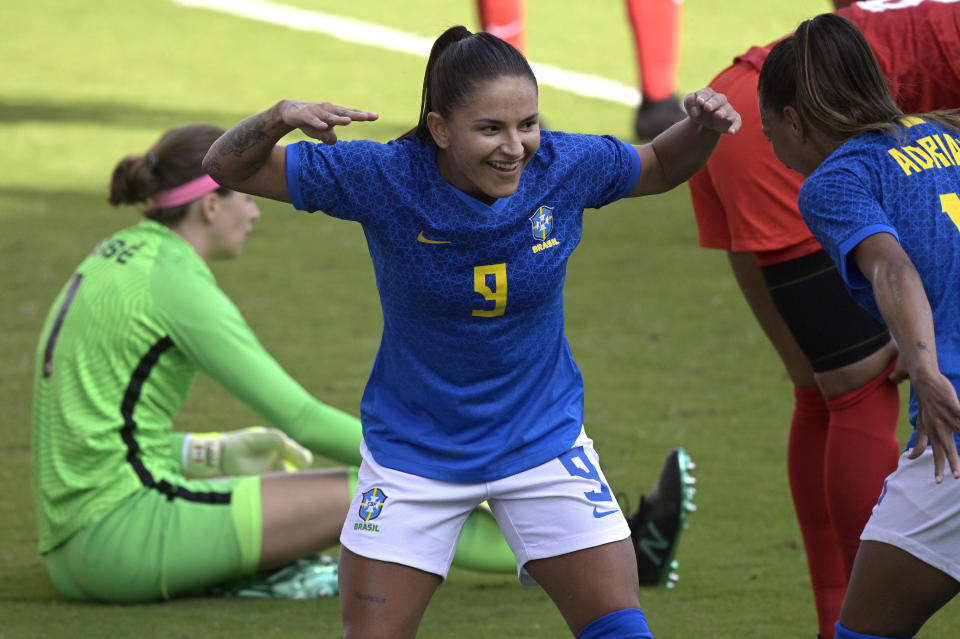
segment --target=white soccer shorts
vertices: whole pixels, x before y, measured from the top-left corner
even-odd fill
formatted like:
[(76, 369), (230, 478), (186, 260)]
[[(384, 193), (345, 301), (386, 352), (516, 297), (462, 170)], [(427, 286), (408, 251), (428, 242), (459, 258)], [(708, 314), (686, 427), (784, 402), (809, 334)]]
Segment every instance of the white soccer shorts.
[(359, 556), (411, 566), (446, 578), (462, 528), (471, 511), (486, 500), (518, 562), (518, 579), (522, 585), (536, 586), (535, 582), (523, 568), (527, 561), (556, 556), (625, 539), (631, 535), (626, 521), (602, 472), (591, 440), (582, 432), (570, 450), (551, 461), (509, 477), (482, 483), (452, 483), (417, 476), (384, 467), (376, 463), (364, 444), (361, 448), (363, 460), (359, 473), (357, 488), (340, 537), (341, 544)]
[(960, 581), (960, 480), (954, 479), (946, 466), (944, 479), (940, 485), (935, 483), (932, 447), (928, 449), (916, 460), (909, 460), (905, 453), (900, 457), (897, 468), (885, 481), (883, 491), (861, 536), (861, 540), (877, 541), (895, 546)]

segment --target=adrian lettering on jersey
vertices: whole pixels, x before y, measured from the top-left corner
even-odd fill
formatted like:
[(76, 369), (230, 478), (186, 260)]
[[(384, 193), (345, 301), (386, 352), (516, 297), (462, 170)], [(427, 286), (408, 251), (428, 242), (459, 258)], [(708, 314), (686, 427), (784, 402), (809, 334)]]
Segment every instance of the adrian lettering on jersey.
[(375, 532), (380, 532), (378, 524), (370, 523), (371, 520), (377, 518), (381, 513), (388, 496), (380, 488), (374, 488), (363, 493), (359, 511), (359, 516), (363, 521), (354, 524), (354, 530), (361, 530)]
[(561, 243), (555, 238), (549, 238), (554, 229), (553, 220), (553, 208), (545, 205), (539, 207), (536, 211), (529, 219), (531, 223), (533, 237), (539, 242), (531, 247), (533, 253), (538, 253), (543, 250), (557, 246)]
[[(960, 166), (960, 140), (946, 133), (930, 135), (920, 138), (915, 143), (920, 146), (909, 145), (887, 150), (907, 176), (929, 169), (938, 169), (951, 166)], [(924, 122), (920, 117), (907, 117), (902, 120), (908, 127)]]

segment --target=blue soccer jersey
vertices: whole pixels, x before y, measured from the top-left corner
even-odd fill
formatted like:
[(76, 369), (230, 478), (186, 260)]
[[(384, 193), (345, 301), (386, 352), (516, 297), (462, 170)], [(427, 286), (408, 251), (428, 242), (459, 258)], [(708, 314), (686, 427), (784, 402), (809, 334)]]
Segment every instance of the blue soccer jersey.
[[(960, 133), (914, 117), (906, 117), (902, 137), (880, 132), (865, 133), (843, 144), (808, 177), (800, 191), (799, 208), (810, 229), (836, 263), (840, 273), (855, 299), (882, 321), (869, 282), (857, 267), (851, 255), (852, 250), (869, 235), (887, 232), (895, 237), (918, 270), (932, 308), (940, 371), (960, 389), (960, 220)], [(911, 389), (910, 422), (916, 422), (917, 400)]]
[(384, 318), (382, 340), (360, 405), (365, 441), (375, 459), (384, 466), (435, 479), (462, 482), (486, 481), (514, 474), (550, 460), (570, 448), (578, 436), (583, 419), (583, 383), (564, 334), (562, 294), (567, 260), (581, 238), (583, 208), (598, 208), (630, 193), (640, 175), (640, 161), (633, 147), (614, 138), (543, 131), (540, 148), (523, 171), (516, 193), (487, 205), (448, 184), (438, 172), (435, 145), (410, 137), (384, 144), (370, 141), (341, 142), (331, 146), (301, 142), (287, 148), (287, 183), (292, 202), (299, 210), (316, 211), (362, 223), (373, 264)]

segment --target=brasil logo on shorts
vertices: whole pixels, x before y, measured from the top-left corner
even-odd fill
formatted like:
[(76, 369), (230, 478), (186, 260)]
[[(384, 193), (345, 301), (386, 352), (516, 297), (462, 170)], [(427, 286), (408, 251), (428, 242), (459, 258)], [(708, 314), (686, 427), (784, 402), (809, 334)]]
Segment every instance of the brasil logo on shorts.
[(379, 516), (382, 510), (387, 496), (379, 487), (363, 493), (358, 515), (365, 521), (369, 521)]

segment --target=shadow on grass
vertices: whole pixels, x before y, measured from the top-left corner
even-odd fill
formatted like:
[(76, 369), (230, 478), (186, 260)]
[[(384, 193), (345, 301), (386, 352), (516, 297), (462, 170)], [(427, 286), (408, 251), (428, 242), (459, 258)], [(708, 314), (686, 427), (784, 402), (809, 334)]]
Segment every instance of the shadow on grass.
[(0, 187), (0, 198), (9, 198), (31, 202), (37, 202), (41, 200), (50, 200), (59, 206), (80, 201), (84, 205), (96, 202), (101, 202), (107, 205), (106, 198), (106, 193), (97, 193), (92, 190), (68, 189), (49, 187), (40, 188), (24, 187)]
[[(170, 127), (199, 122), (207, 122), (227, 127), (249, 116), (252, 112), (236, 112), (223, 110), (181, 109), (170, 107), (149, 107), (138, 103), (114, 101), (6, 101), (0, 102), (0, 123), (32, 122), (79, 123), (102, 124), (134, 128), (156, 128), (158, 132)], [(369, 125), (371, 138), (385, 141), (400, 136), (411, 128), (411, 122), (381, 120)]]
[[(58, 236), (77, 234), (83, 235), (84, 230), (90, 228), (102, 228), (102, 224), (121, 225), (136, 219), (137, 215), (132, 207), (113, 208), (107, 201), (106, 183), (102, 185), (91, 185), (91, 189), (19, 186), (15, 187), (0, 187), (0, 217), (6, 232), (0, 235), (0, 245), (25, 240), (35, 241), (51, 234)], [(73, 227), (70, 232), (66, 232), (66, 227)], [(4, 261), (10, 258), (5, 256)]]
[(4, 101), (0, 106), (0, 123), (32, 121), (70, 123), (97, 123), (140, 128), (156, 127), (158, 130), (192, 122), (235, 122), (250, 114), (234, 113), (216, 110), (180, 109), (175, 108), (149, 107), (135, 103), (111, 101)]

